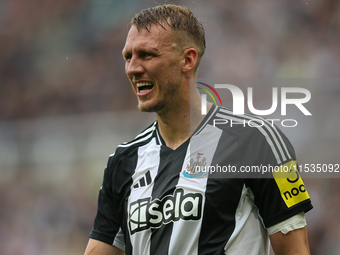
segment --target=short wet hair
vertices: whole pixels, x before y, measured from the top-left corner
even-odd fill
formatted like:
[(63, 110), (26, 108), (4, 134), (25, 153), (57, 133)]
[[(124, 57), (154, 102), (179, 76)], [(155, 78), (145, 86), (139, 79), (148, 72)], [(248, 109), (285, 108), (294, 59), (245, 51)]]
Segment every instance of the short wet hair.
[[(195, 68), (197, 68), (201, 58), (205, 51), (206, 45), (205, 36), (205, 32), (203, 24), (191, 10), (183, 6), (168, 4), (153, 7), (143, 10), (135, 15), (131, 20), (130, 23), (131, 26), (135, 25), (139, 32), (140, 27), (149, 31), (151, 25), (154, 24), (158, 25), (166, 30), (164, 24), (169, 25), (175, 32), (179, 32), (177, 40), (181, 46), (186, 47), (190, 46), (196, 49), (198, 56), (198, 61)], [(186, 36), (186, 40), (183, 40), (183, 36)]]

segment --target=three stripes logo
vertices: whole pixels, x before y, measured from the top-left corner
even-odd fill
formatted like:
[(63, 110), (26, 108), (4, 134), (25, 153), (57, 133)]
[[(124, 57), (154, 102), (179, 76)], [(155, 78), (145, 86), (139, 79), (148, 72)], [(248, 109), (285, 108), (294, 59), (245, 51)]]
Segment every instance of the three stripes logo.
[(143, 177), (138, 180), (138, 182), (132, 187), (135, 189), (146, 186), (150, 184), (151, 184), (152, 180), (151, 178), (150, 169)]

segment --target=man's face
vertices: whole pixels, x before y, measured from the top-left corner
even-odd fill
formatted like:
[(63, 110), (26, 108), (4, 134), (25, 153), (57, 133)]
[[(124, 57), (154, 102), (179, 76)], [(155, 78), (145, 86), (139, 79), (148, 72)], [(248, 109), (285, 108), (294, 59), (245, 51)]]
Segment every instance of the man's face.
[(168, 107), (174, 106), (179, 95), (180, 95), (182, 74), (181, 64), (182, 62), (182, 54), (172, 35), (170, 27), (166, 27), (167, 31), (156, 25), (152, 25), (149, 31), (141, 28), (138, 32), (136, 26), (132, 26), (128, 34), (123, 52), (123, 56), (126, 61), (125, 69), (127, 75), (138, 98), (138, 107), (141, 111), (150, 112), (163, 112)]

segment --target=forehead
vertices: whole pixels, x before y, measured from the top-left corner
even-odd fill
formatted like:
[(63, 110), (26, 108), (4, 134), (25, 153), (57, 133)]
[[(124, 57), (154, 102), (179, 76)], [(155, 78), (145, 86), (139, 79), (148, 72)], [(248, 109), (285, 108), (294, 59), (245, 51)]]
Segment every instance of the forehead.
[(126, 51), (131, 51), (131, 47), (139, 47), (146, 46), (159, 48), (163, 46), (174, 46), (176, 45), (174, 37), (174, 33), (172, 32), (170, 27), (165, 26), (166, 30), (158, 25), (151, 25), (148, 32), (145, 28), (139, 28), (139, 32), (134, 24), (130, 29), (128, 34), (123, 52)]

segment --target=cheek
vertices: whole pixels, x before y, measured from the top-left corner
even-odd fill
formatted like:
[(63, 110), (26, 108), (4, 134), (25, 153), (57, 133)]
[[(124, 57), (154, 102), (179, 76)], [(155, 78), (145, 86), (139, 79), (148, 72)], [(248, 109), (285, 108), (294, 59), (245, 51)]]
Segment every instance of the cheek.
[(163, 72), (166, 72), (168, 76), (171, 76), (172, 78), (176, 78), (172, 76), (176, 76), (180, 75), (181, 71), (181, 65), (176, 61), (169, 61), (167, 64), (162, 67)]
[(175, 79), (181, 75), (181, 71), (182, 71), (181, 67), (180, 60), (169, 57), (169, 58), (164, 61), (164, 59), (154, 59), (153, 63), (148, 63), (148, 67), (146, 69), (148, 70), (149, 74), (153, 76), (155, 78), (162, 79), (162, 80), (166, 77), (171, 80)]

